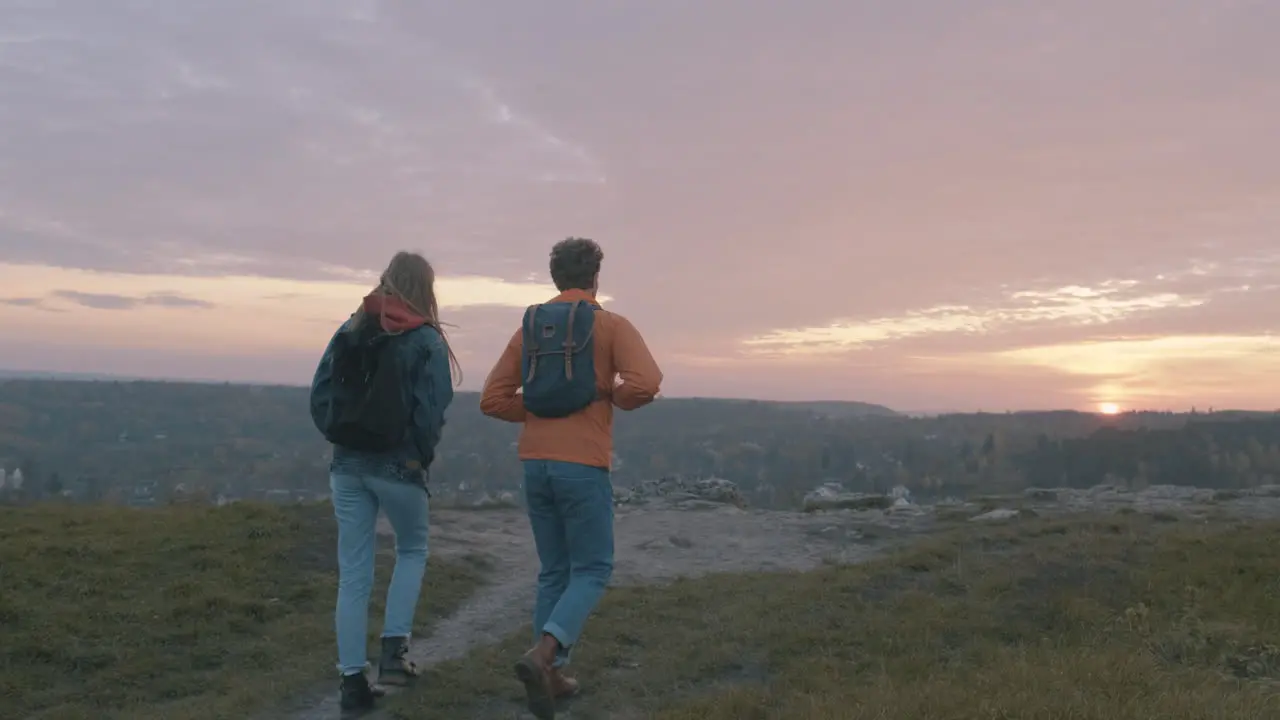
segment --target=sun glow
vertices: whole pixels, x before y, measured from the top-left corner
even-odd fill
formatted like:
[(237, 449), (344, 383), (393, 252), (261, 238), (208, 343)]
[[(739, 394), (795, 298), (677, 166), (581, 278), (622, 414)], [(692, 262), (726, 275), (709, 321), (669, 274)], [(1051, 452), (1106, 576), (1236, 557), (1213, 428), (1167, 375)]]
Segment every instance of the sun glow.
[(1098, 404), (1098, 410), (1101, 414), (1108, 415), (1116, 415), (1120, 413), (1121, 409), (1119, 405), (1113, 402), (1104, 402)]

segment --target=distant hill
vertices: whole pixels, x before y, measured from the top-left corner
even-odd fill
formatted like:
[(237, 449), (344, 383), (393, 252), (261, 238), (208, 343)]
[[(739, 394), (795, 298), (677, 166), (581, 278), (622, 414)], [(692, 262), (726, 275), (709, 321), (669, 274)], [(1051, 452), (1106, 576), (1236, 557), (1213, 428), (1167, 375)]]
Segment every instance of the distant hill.
[[(756, 403), (786, 409), (805, 411), (832, 418), (871, 416), (891, 417), (903, 415), (883, 405), (854, 401), (772, 401), (732, 398), (664, 397), (658, 401), (683, 410), (689, 409), (694, 404), (709, 404), (715, 406)], [(91, 373), (73, 373), (0, 368), (0, 379), (67, 381), (130, 382), (151, 382), (177, 384), (229, 384), (220, 380), (187, 380), (175, 381), (137, 376), (128, 376)], [(458, 395), (460, 400), (472, 395), (478, 404), (478, 393), (471, 391), (461, 391)], [(233, 383), (239, 385), (254, 385), (251, 383)]]
[(4, 369), (0, 368), (0, 380), (10, 379), (31, 380), (96, 381), (135, 381), (146, 380), (146, 378), (129, 376), (121, 376), (93, 373), (73, 373), (44, 371)]
[[(306, 387), (63, 377), (45, 378), (10, 372), (0, 377), (0, 468), (23, 467), (27, 485), (97, 500), (111, 497), (147, 505), (173, 487), (203, 487), (214, 495), (245, 496), (273, 491), (324, 492), (329, 448), (310, 422)], [(661, 398), (641, 411), (615, 413), (615, 480), (624, 485), (666, 474), (737, 475), (740, 462), (767, 463), (774, 469), (749, 473), (757, 482), (778, 474), (809, 486), (818, 479), (789, 469), (795, 463), (786, 453), (743, 451), (748, 446), (800, 445), (789, 439), (812, 436), (817, 421), (822, 429), (855, 418), (898, 417), (891, 409), (864, 403), (790, 403), (708, 398)], [(470, 494), (518, 489), (522, 472), (514, 448), (518, 427), (482, 416), (478, 393), (459, 391), (448, 413), (445, 437), (433, 475), (443, 495), (455, 491)]]
[(730, 398), (695, 397), (661, 397), (650, 407), (659, 408), (662, 413), (698, 413), (707, 412), (716, 415), (738, 409), (755, 408), (803, 413), (815, 416), (836, 419), (863, 417), (904, 417), (904, 415), (882, 405), (855, 401), (778, 401)]
[[(622, 487), (665, 476), (721, 477), (736, 482), (752, 505), (794, 507), (816, 486), (834, 482), (849, 490), (884, 491), (901, 484), (920, 495), (957, 495), (1035, 485), (1091, 486), (1108, 479), (1132, 483), (1203, 482), (1222, 488), (1277, 481), (1280, 470), (1280, 421), (1266, 413), (1181, 414), (1133, 413), (1111, 416), (1074, 412), (957, 414), (917, 419), (868, 402), (781, 402), (695, 398), (663, 398), (640, 411), (615, 413), (614, 483)], [(63, 496), (86, 502), (108, 500), (140, 505), (160, 504), (178, 492), (200, 491), (211, 497), (312, 497), (327, 492), (330, 448), (309, 421), (307, 387), (188, 382), (11, 379), (0, 381), (0, 469), (23, 471), (24, 485), (18, 501)], [(447, 415), (446, 432), (431, 474), (433, 491), (440, 500), (519, 491), (522, 469), (516, 454), (517, 426), (482, 416), (477, 392), (459, 392)]]
[(864, 417), (868, 416), (885, 417), (901, 417), (905, 415), (882, 405), (855, 401), (791, 401), (773, 403), (784, 408), (810, 412), (818, 415), (833, 418)]

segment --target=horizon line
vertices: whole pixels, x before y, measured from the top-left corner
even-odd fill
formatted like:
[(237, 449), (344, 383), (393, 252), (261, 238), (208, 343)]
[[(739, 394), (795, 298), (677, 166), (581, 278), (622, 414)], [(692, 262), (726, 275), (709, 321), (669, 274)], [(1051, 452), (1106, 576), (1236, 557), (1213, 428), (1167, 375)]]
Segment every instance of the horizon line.
[[(229, 385), (254, 387), (307, 388), (307, 383), (253, 381), (189, 377), (126, 375), (86, 372), (43, 371), (0, 367), (0, 383), (9, 380), (58, 380), (72, 382), (140, 382), (211, 385)], [(866, 400), (807, 399), (783, 400), (764, 399), (740, 396), (676, 395), (660, 393), (657, 399), (741, 401), (780, 404), (828, 403), (868, 405), (885, 409), (902, 416), (915, 417), (930, 417), (948, 415), (958, 415), (1054, 413), (1071, 413), (1106, 416), (1108, 414), (1097, 411), (1066, 407), (985, 409), (966, 410), (956, 409), (901, 409)], [(1280, 408), (1272, 410), (1252, 410), (1236, 408), (1215, 408), (1209, 405), (1207, 410), (1200, 410), (1198, 404), (1181, 410), (1169, 408), (1129, 408), (1112, 415), (1117, 417), (1129, 414), (1167, 413), (1176, 414), (1215, 414), (1238, 413), (1280, 414)], [(479, 389), (459, 388), (457, 392), (480, 393)]]

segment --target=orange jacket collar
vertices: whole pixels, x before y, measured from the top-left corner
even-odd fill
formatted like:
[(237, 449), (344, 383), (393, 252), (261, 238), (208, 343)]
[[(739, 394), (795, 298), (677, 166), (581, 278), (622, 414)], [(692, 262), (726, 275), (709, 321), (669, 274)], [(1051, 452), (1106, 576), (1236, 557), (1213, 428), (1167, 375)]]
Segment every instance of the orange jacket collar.
[(572, 302), (576, 300), (588, 302), (600, 308), (600, 302), (587, 290), (575, 289), (570, 289), (562, 292), (549, 302), (555, 303), (560, 302)]

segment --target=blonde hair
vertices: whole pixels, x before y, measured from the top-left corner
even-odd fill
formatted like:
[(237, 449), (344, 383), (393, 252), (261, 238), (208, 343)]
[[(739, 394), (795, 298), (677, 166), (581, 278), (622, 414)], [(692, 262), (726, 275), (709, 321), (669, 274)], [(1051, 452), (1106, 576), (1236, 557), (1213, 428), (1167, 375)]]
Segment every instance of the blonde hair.
[[(396, 298), (405, 303), (408, 308), (426, 320), (426, 324), (436, 330), (440, 335), (448, 352), (451, 369), (456, 382), (461, 382), (461, 367), (449, 342), (440, 319), (438, 302), (434, 291), (435, 273), (430, 263), (420, 254), (401, 251), (395, 254), (381, 276), (378, 285), (372, 293)], [(352, 316), (350, 326), (351, 330), (357, 330), (368, 320), (362, 304)]]

